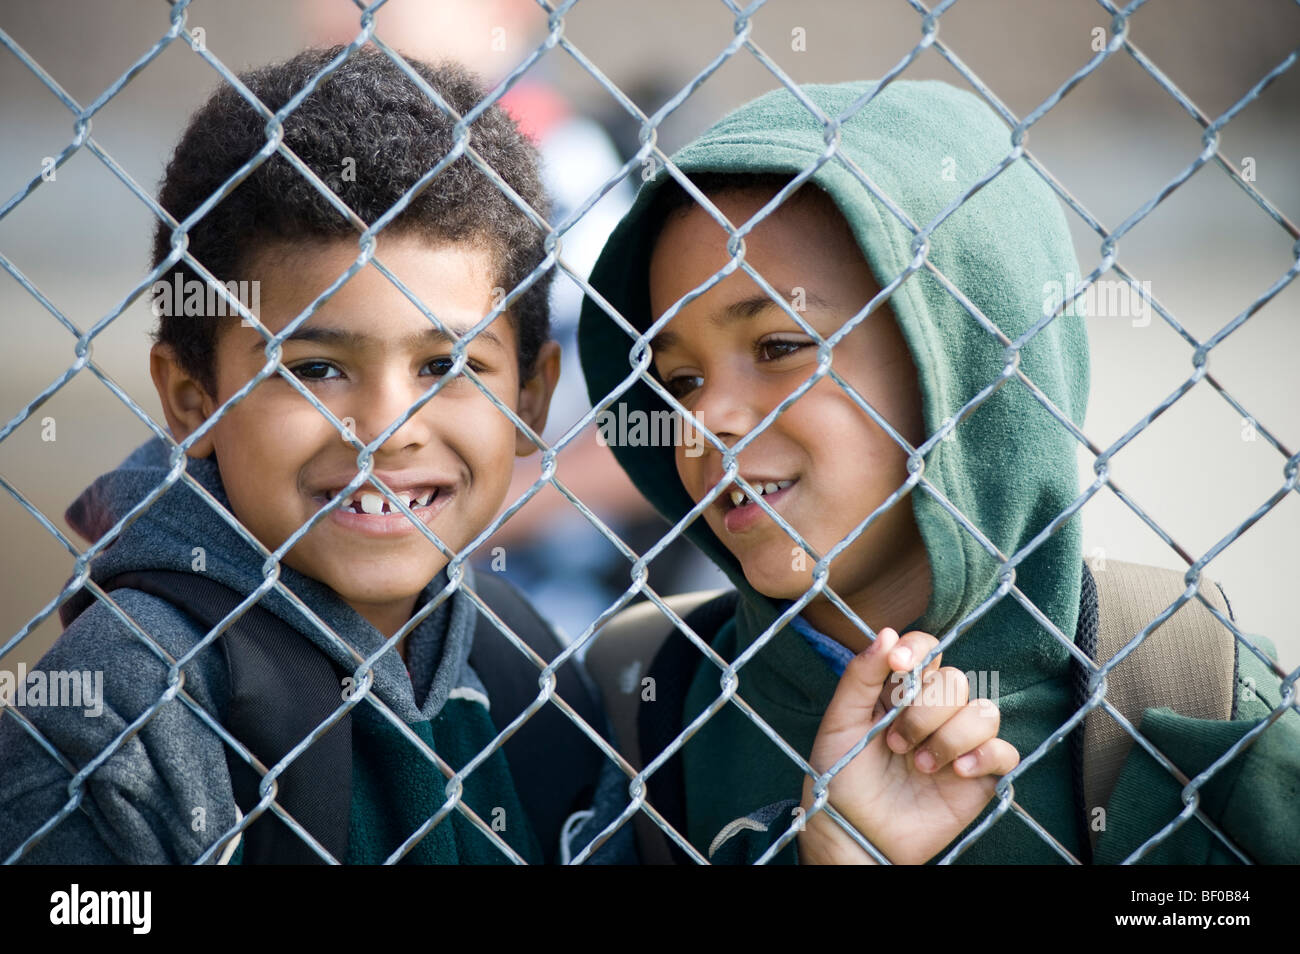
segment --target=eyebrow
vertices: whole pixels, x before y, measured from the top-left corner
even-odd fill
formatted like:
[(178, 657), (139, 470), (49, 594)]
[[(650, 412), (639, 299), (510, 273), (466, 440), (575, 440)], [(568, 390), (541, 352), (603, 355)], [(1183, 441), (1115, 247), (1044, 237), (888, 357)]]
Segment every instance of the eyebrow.
[[(374, 336), (348, 330), (318, 326), (305, 326), (286, 337), (284, 341), (305, 341), (331, 345), (350, 350), (362, 350), (368, 345), (379, 340)], [(395, 344), (400, 348), (412, 350), (433, 344), (454, 343), (452, 336), (433, 326), (424, 331), (408, 335), (396, 340)], [(486, 328), (475, 335), (475, 340), (482, 339), (504, 348), (502, 341), (492, 330)], [(260, 338), (249, 351), (260, 352), (265, 350), (266, 340)], [(469, 329), (451, 329), (463, 337)]]
[[(754, 295), (734, 301), (709, 317), (714, 324), (722, 326), (754, 317), (767, 310), (780, 307), (772, 297), (762, 293)], [(681, 337), (677, 332), (665, 329), (652, 339), (650, 348), (664, 350), (674, 348), (680, 343)], [(804, 290), (804, 303), (825, 310), (830, 307), (829, 303), (813, 292)]]

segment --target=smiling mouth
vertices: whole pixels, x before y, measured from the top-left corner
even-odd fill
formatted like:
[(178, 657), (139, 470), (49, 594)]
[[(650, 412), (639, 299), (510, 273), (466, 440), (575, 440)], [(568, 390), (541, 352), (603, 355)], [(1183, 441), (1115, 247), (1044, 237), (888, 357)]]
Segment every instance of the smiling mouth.
[[(797, 479), (786, 479), (762, 482), (749, 478), (745, 478), (759, 496), (769, 496), (786, 489), (796, 483)], [(724, 511), (729, 511), (755, 502), (758, 498), (736, 487), (720, 498)]]
[[(338, 510), (356, 514), (379, 515), (400, 513), (387, 498), (374, 490), (362, 488), (355, 491), (339, 505)], [(427, 487), (409, 491), (397, 491), (393, 495), (416, 513), (431, 506), (447, 493), (443, 488)], [(317, 495), (313, 498), (323, 506), (336, 496), (341, 488), (322, 495)]]

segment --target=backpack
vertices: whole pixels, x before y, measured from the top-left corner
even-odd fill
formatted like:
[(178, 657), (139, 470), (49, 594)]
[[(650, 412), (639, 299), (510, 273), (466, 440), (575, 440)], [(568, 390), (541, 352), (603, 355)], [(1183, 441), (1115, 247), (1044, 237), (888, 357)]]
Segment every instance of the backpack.
[[(336, 711), (342, 701), (341, 681), (353, 673), (340, 667), (293, 626), (254, 603), (217, 640), (228, 666), (231, 693), (226, 728), (269, 769)], [(588, 807), (605, 757), (577, 726), (554, 705), (545, 704), (502, 745), (520, 799), (549, 862), (558, 858), (562, 828), (570, 814)], [(277, 780), (276, 802), (340, 862), (346, 858), (351, 797), (351, 711), (291, 762)], [(493, 723), (499, 733), (539, 696), (539, 672), (482, 612), (478, 614), (469, 661), (487, 691)], [(150, 570), (122, 573), (101, 584), (106, 593), (122, 587), (142, 591), (167, 601), (210, 631), (247, 596), (202, 575), (179, 571)], [(553, 630), (511, 585), (491, 574), (477, 573), (473, 589), (511, 630), (549, 664), (564, 648)], [(243, 831), (243, 864), (321, 864), (325, 861), (269, 808)], [(606, 735), (606, 724), (595, 687), (576, 660), (556, 671), (556, 693), (592, 726)], [(260, 775), (229, 746), (225, 748), (236, 804), (245, 815), (259, 802)], [(83, 587), (59, 609), (64, 628), (95, 600)]]
[[(646, 763), (642, 753), (660, 753), (680, 732), (689, 676), (702, 660), (698, 649), (650, 602), (641, 602), (610, 619), (587, 654), (586, 663), (605, 700), (614, 734), (625, 757), (639, 771)], [(1223, 720), (1236, 718), (1236, 638), (1195, 596), (1155, 630), (1108, 675), (1105, 699), (1136, 728), (1146, 708), (1166, 707), (1192, 718)], [(1084, 565), (1078, 646), (1098, 665), (1107, 661), (1187, 589), (1182, 572), (1110, 559), (1094, 574)], [(1076, 807), (1089, 820), (1088, 806), (1106, 806), (1134, 739), (1098, 705), (1072, 733)], [(693, 631), (706, 639), (735, 614), (738, 593), (714, 589), (664, 599)], [(685, 820), (684, 789), (680, 754), (666, 760), (647, 780), (647, 798), (681, 834)], [(642, 864), (686, 863), (689, 859), (644, 811), (636, 814), (634, 824)], [(1075, 709), (1086, 704), (1088, 673), (1073, 660)], [(1220, 586), (1198, 588), (1218, 611), (1236, 621)], [(657, 695), (656, 705), (640, 707), (641, 679), (653, 677)], [(1095, 848), (1098, 832), (1089, 824), (1089, 848)]]

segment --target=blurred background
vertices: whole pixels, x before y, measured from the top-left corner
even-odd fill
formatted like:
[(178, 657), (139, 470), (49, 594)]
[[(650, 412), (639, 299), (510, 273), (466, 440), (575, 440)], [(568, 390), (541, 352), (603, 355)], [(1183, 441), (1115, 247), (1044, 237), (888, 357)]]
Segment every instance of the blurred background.
[[(1112, 462), (1112, 478), (1188, 553), (1198, 558), (1277, 493), (1286, 459), (1255, 430), (1262, 425), (1293, 454), (1300, 445), (1300, 283), (1291, 283), (1212, 352), (1208, 370), (1254, 417), (1248, 422), (1203, 381), (1130, 443)], [(1120, 243), (1120, 261), (1198, 340), (1209, 338), (1283, 277), (1296, 259), (1295, 239), (1212, 163), (1175, 191)], [(1030, 131), (1027, 148), (1105, 227), (1115, 228), (1194, 160), (1202, 147), (1200, 126), (1122, 50), (1076, 87)], [(84, 148), (0, 221), (0, 250), (81, 330), (111, 312), (148, 271), (153, 213)], [(1263, 0), (1227, 7), (1213, 0), (1150, 0), (1130, 20), (1129, 37), (1211, 120), (1232, 106), (1300, 44), (1300, 9), (1288, 0)], [(1112, 19), (1094, 0), (960, 0), (940, 19), (938, 38), (1019, 117), (1031, 111), (1088, 61)], [(648, 115), (686, 85), (734, 38), (734, 16), (715, 0), (582, 0), (564, 18), (564, 36)], [(70, 537), (62, 512), (78, 493), (150, 436), (145, 426), (89, 372), (82, 372), (0, 443), (0, 473)], [(559, 210), (574, 208), (636, 150), (638, 125), (607, 90), (562, 48), (547, 51), (506, 103), (539, 141)], [(904, 0), (771, 0), (754, 15), (752, 40), (797, 83), (879, 78), (921, 41), (921, 17)], [(40, 4), (2, 0), (0, 28), (78, 102), (88, 105), (168, 30), (170, 5), (162, 0), (44, 0)], [(553, 490), (530, 501), (478, 555), (485, 564), (494, 545), (506, 546), (507, 573), (573, 637), (626, 588), (630, 565)], [(527, 0), (393, 0), (377, 15), (377, 35), (402, 52), (420, 57), (457, 56), (494, 84), (526, 58), (546, 34), (546, 14)], [(168, 47), (93, 118), (92, 136), (151, 195), (186, 119), (223, 80), (182, 41)], [(1089, 318), (1094, 382), (1085, 433), (1102, 449), (1118, 439), (1192, 373), (1192, 349), (1155, 313), (1148, 322), (1112, 317)], [(1300, 503), (1291, 492), (1211, 563), (1207, 575), (1223, 584), (1242, 629), (1273, 639), (1287, 669), (1300, 663), (1300, 624), (1284, 597), (1300, 580)], [(187, 25), (203, 28), (207, 48), (234, 72), (291, 55), (306, 45), (349, 41), (358, 31), (359, 10), (348, 0), (195, 0)], [(1219, 149), (1291, 223), (1300, 219), (1300, 64), (1282, 75), (1224, 129)], [(0, 203), (18, 192), (73, 139), (73, 115), (13, 54), (0, 48)], [(74, 337), (7, 273), (0, 272), (0, 326), (4, 333), (0, 421), (10, 421), (74, 361)], [(0, 646), (52, 601), (72, 571), (73, 557), (9, 494), (0, 492)], [(641, 553), (667, 529), (636, 496), (609, 454), (589, 437), (560, 454), (558, 476)], [(756, 57), (742, 48), (660, 126), (657, 142), (670, 153), (729, 110), (780, 83)], [(1086, 555), (1184, 568), (1177, 555), (1113, 493), (1105, 489), (1082, 509)], [(93, 342), (95, 363), (155, 419), (163, 418), (146, 366), (152, 315), (141, 297)], [(562, 435), (587, 408), (572, 335), (581, 293), (561, 274), (555, 286), (556, 335), (566, 346), (566, 376), (545, 437)], [(565, 244), (565, 258), (586, 269), (640, 181), (639, 168), (591, 210)], [(681, 546), (662, 554), (650, 580), (661, 593), (721, 585), (723, 578)], [(59, 633), (56, 613), (0, 664), (34, 663)], [(970, 84), (934, 49), (923, 52), (903, 75)], [(1067, 212), (1085, 275), (1100, 261), (1100, 238), (1077, 215)], [(522, 464), (516, 486), (522, 492), (537, 472), (537, 457)], [(1081, 487), (1093, 478), (1091, 455), (1080, 450)], [(42, 440), (43, 419), (55, 418), (57, 440)]]

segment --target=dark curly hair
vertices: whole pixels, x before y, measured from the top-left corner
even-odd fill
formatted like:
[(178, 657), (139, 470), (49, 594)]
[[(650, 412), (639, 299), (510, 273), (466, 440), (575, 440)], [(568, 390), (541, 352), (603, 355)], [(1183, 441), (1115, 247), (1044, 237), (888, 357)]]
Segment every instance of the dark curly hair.
[[(284, 142), (339, 198), (369, 225), (380, 217), (453, 148), (453, 121), (381, 51), (363, 48), (355, 52), (284, 119)], [(188, 251), (221, 282), (233, 281), (266, 243), (279, 241), (359, 237), (359, 231), (279, 153), (274, 153), (188, 230)], [(464, 155), (437, 175), (386, 228), (384, 234), (415, 233), (433, 240), (482, 244), (491, 250), (498, 272), (494, 285), (512, 291), (544, 257), (544, 234)], [(265, 121), (231, 85), (225, 83), (190, 120), (167, 167), (158, 199), (177, 220), (185, 220), (266, 143)], [(541, 183), (536, 148), (496, 104), (473, 122), (468, 142), (506, 184), (543, 217), (550, 211)], [(161, 315), (153, 340), (173, 347), (179, 364), (215, 397), (214, 356), (219, 322), (238, 319), (171, 315)], [(343, 50), (343, 46), (305, 50), (289, 60), (240, 74), (241, 82), (272, 111), (277, 111)], [(519, 342), (519, 367), (525, 379), (531, 375), (539, 349), (549, 336), (549, 270), (515, 300), (509, 311)], [(485, 95), (475, 75), (450, 61), (434, 65), (407, 58), (409, 65), (461, 115), (470, 111)], [(155, 268), (169, 256), (172, 228), (160, 220), (154, 234), (153, 264)], [(161, 281), (198, 279), (183, 262)]]

